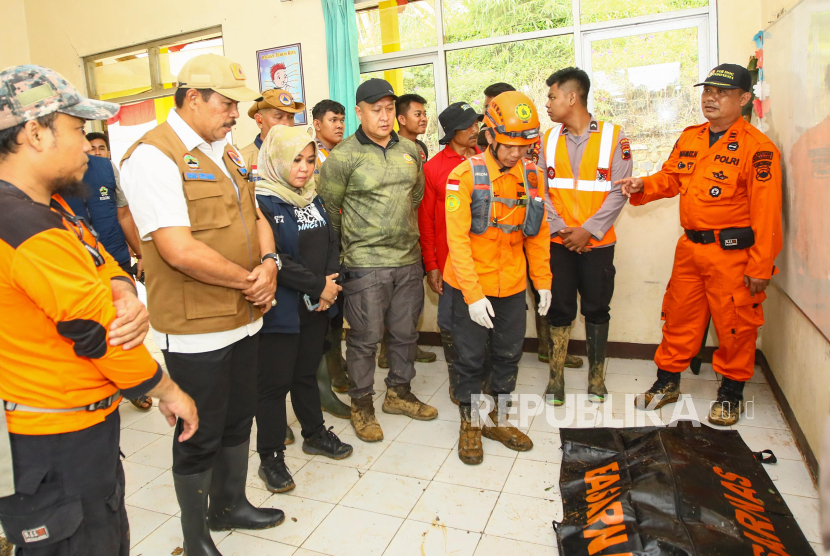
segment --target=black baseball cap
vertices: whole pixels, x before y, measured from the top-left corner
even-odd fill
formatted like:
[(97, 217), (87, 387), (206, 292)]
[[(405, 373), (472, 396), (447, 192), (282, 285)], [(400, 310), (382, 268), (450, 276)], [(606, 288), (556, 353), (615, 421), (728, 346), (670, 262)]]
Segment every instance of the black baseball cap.
[(695, 85), (694, 87), (708, 85), (725, 89), (730, 89), (739, 88), (747, 92), (751, 91), (752, 83), (750, 72), (745, 67), (736, 64), (722, 64), (711, 70), (704, 81)]
[(449, 144), (456, 131), (469, 128), (474, 122), (483, 120), (483, 115), (477, 113), (471, 105), (465, 102), (457, 102), (450, 105), (438, 115), (439, 122), (444, 132), (444, 136), (439, 140), (439, 144), (444, 145)]
[(376, 102), (385, 97), (390, 97), (396, 100), (397, 98), (390, 83), (383, 79), (373, 78), (364, 82), (357, 88), (356, 95), (356, 105), (364, 101), (371, 104)]

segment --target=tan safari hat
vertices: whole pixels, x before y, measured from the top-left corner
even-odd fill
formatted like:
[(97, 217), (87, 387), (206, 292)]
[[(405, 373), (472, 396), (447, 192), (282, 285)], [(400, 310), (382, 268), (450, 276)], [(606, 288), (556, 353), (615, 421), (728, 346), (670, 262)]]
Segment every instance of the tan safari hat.
[(238, 102), (255, 100), (262, 95), (245, 86), (245, 75), (240, 64), (234, 62), (226, 57), (213, 54), (204, 54), (193, 58), (186, 62), (177, 77), (180, 88), (211, 89), (220, 94)]
[(291, 113), (297, 113), (305, 111), (305, 104), (300, 102), (294, 101), (293, 96), (287, 91), (280, 89), (271, 89), (263, 92), (260, 98), (249, 108), (248, 113), (249, 117), (253, 118), (257, 111), (268, 108), (272, 108)]

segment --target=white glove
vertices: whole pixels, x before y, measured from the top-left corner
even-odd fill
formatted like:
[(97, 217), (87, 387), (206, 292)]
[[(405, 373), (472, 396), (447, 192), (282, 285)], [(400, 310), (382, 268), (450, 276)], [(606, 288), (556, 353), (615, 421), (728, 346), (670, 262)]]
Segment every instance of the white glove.
[(539, 295), (540, 299), (538, 306), (538, 315), (544, 316), (548, 313), (551, 303), (552, 297), (551, 290), (538, 290)]
[(494, 310), (489, 300), (485, 297), (480, 300), (469, 305), (469, 311), (471, 319), (479, 325), (489, 329), (494, 327), (490, 318), (495, 316)]

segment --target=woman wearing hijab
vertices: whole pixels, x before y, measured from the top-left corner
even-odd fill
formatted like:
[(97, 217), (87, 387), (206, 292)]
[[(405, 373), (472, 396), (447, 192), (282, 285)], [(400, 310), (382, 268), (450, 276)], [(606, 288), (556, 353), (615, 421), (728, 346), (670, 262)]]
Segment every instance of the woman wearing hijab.
[(260, 150), (258, 164), (260, 180), (256, 182), (256, 194), (260, 208), (272, 227), (283, 266), (279, 269), (275, 308), (266, 313), (260, 340), (257, 424), (257, 448), (261, 461), (258, 473), (270, 492), (286, 492), (296, 487), (284, 459), (286, 428), (286, 395), (290, 390), (293, 409), (302, 427), (303, 452), (340, 460), (352, 454), (352, 446), (343, 443), (330, 429), (325, 428), (316, 376), (330, 319), (337, 311), (335, 303), (341, 288), (336, 282), (339, 265), (339, 246), (321, 199), (317, 194), (314, 173), (317, 156), (315, 143), (303, 129), (275, 125), (269, 132)]

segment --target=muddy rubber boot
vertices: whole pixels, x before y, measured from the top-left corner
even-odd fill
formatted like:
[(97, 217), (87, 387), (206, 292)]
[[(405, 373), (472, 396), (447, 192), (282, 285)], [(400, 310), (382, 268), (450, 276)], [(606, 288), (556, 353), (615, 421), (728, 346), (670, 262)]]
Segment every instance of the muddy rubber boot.
[[(489, 426), (485, 423), (481, 428), (481, 433), (483, 437), (499, 442), (509, 449), (522, 452), (527, 451), (533, 448), (533, 444), (530, 438), (525, 434), (508, 422), (505, 415), (500, 418), (498, 411), (498, 407), (489, 414), (493, 426)], [(498, 395), (492, 393), (494, 399), (498, 400)]]
[(588, 389), (589, 399), (594, 402), (603, 402), (608, 393), (604, 382), (605, 374), (605, 365), (607, 342), (609, 327), (608, 323), (600, 325), (586, 323), (585, 327), (586, 331), (586, 340), (589, 365)]
[(655, 406), (649, 409), (658, 409), (669, 403), (677, 401), (680, 395), (680, 373), (674, 373), (658, 369), (657, 374), (657, 379), (649, 390), (636, 396), (634, 403), (636, 408), (644, 410), (651, 404), (655, 397), (662, 396)]
[(724, 377), (718, 390), (716, 401), (711, 405), (708, 419), (710, 423), (722, 426), (730, 426), (737, 423), (743, 410), (743, 391), (745, 383), (737, 381)]
[(216, 456), (210, 490), (210, 503), (208, 513), (208, 525), (212, 531), (223, 531), (237, 528), (242, 529), (259, 530), (274, 527), (283, 523), (285, 516), (283, 510), (267, 508), (257, 508), (248, 501), (245, 490), (248, 470), (249, 440), (237, 446), (222, 448)]
[(187, 556), (221, 556), (210, 535), (207, 519), (208, 505), (208, 495), (211, 485), (212, 469), (202, 473), (191, 475), (181, 475), (173, 473), (174, 486), (176, 495), (181, 511), (181, 525), (184, 539), (183, 546)]
[(471, 406), (462, 404), (459, 408), (461, 418), (460, 427), (458, 449), (459, 459), (464, 463), (470, 465), (476, 465), (482, 463), (483, 459), (482, 432), (481, 427), (474, 427), (471, 422)]
[(550, 370), (549, 381), (545, 394), (546, 402), (553, 405), (560, 406), (565, 403), (564, 380), (564, 366), (570, 333), (570, 326), (556, 327), (549, 327), (550, 337), (550, 345), (549, 366)]
[(293, 432), (290, 427), (286, 427), (286, 435), (285, 444), (286, 446), (294, 443), (295, 441), (295, 437)]
[(341, 401), (335, 394), (332, 389), (331, 379), (326, 366), (325, 359), (321, 359), (316, 375), (322, 410), (325, 411), (335, 417), (346, 419), (350, 419), (350, 407)]
[(537, 354), (539, 362), (549, 362), (550, 346), (550, 337), (548, 329), (549, 327), (546, 316), (540, 315), (536, 312), (534, 311), (538, 344)]
[(347, 373), (347, 369), (346, 362), (342, 354), (342, 328), (331, 328), (327, 334), (327, 341), (332, 345), (326, 353), (324, 358), (326, 363), (328, 372), (331, 379), (331, 388), (336, 392), (342, 393), (347, 391), (354, 385)]
[(577, 355), (567, 354), (566, 357), (564, 366), (567, 368), (579, 368), (583, 367), (584, 363), (583, 359)]
[(366, 442), (374, 442), (383, 440), (383, 433), (380, 425), (375, 416), (375, 412), (371, 393), (359, 398), (352, 398), (350, 411), (351, 411), (350, 419), (357, 437)]
[(413, 419), (423, 421), (428, 421), (436, 419), (438, 415), (437, 409), (420, 401), (412, 392), (409, 384), (394, 386), (387, 389), (382, 408), (383, 413), (399, 415), (405, 415)]
[(449, 392), (451, 401), (456, 405), (460, 405), (454, 394), (454, 390), (457, 386), (458, 382), (458, 377), (455, 369), (453, 355), (453, 339), (451, 334), (445, 331), (441, 331), (441, 337), (443, 350), (448, 370), (449, 382)]
[(430, 351), (426, 351), (422, 349), (418, 345), (415, 362), (430, 363), (437, 361), (437, 355)]

